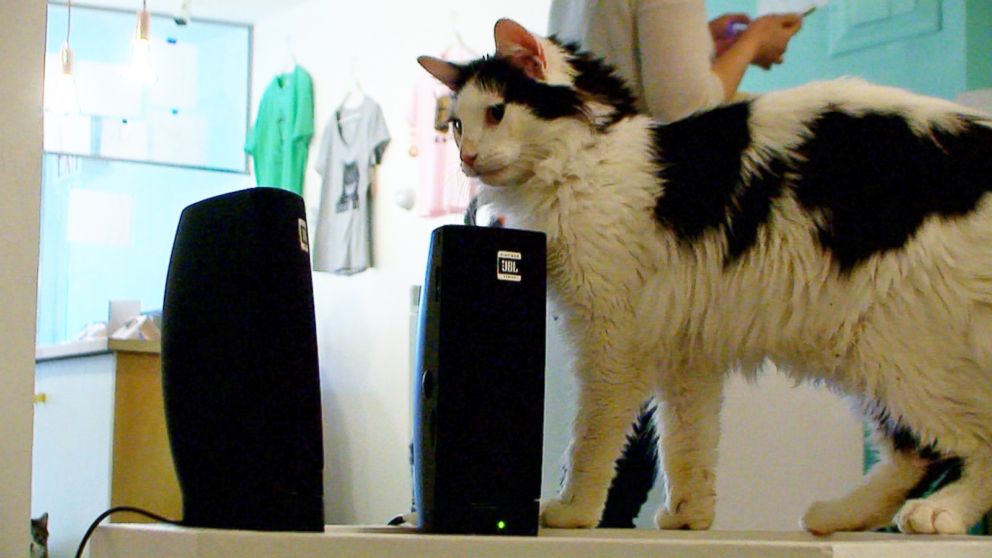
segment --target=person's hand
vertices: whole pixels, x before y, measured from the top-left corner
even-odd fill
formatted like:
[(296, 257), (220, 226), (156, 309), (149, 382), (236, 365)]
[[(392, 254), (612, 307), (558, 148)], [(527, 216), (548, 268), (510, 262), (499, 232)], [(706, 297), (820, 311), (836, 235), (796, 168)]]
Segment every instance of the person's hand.
[(756, 50), (751, 63), (766, 69), (770, 69), (772, 65), (782, 63), (784, 54), (790, 40), (800, 29), (802, 25), (802, 17), (798, 14), (771, 14), (754, 19), (750, 25), (742, 34), (740, 39), (753, 42)]
[(716, 56), (720, 56), (739, 38), (742, 29), (747, 27), (751, 22), (750, 18), (747, 14), (741, 13), (728, 13), (720, 16), (714, 19), (709, 22), (709, 29), (715, 45), (716, 52)]

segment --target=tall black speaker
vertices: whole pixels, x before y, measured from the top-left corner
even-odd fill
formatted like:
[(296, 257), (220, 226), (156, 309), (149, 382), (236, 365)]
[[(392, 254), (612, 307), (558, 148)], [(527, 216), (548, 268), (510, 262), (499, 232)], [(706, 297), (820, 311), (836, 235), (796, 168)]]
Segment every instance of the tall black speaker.
[(536, 534), (538, 529), (543, 434), (546, 292), (546, 239), (541, 233), (498, 228), (455, 226), (444, 226), (433, 232), (425, 285), (421, 293), (418, 358), (414, 424), (415, 495), (420, 529), (430, 532), (490, 534)]
[(162, 370), (167, 428), (183, 500), (183, 523), (191, 526), (261, 530), (323, 531), (322, 420), (314, 309), (304, 206), (301, 196), (273, 188), (254, 188), (211, 198), (187, 207), (181, 214), (168, 270), (163, 309)]

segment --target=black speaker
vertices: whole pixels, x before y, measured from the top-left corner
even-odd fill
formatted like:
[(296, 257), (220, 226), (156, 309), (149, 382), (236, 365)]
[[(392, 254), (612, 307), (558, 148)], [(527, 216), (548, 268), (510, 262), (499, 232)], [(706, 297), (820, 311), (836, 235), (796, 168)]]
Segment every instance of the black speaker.
[(275, 188), (253, 188), (215, 197), (189, 206), (181, 214), (169, 266), (163, 306), (162, 370), (165, 408), (169, 438), (183, 500), (183, 523), (190, 526), (260, 530), (323, 531), (322, 417), (313, 296), (305, 211), (301, 196)]
[(545, 366), (546, 239), (541, 233), (508, 229), (450, 225), (433, 231), (425, 283), (421, 293), (419, 334), (414, 403), (414, 441), (415, 497), (420, 530), (439, 533), (532, 535), (537, 533), (541, 484)]

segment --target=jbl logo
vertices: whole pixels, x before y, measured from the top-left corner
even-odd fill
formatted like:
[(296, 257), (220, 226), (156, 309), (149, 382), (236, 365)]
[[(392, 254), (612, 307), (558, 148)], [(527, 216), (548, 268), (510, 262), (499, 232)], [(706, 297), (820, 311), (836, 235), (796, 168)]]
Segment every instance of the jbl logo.
[(497, 279), (505, 281), (520, 282), (522, 278), (519, 267), (519, 263), (521, 259), (521, 253), (509, 251), (498, 251), (497, 258)]

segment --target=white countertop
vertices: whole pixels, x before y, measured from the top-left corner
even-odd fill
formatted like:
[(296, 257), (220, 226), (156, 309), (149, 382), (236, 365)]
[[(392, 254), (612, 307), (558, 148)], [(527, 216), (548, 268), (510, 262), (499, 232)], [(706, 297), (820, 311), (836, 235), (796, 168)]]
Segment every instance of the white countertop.
[(407, 528), (328, 526), (324, 533), (281, 533), (195, 529), (153, 524), (111, 524), (99, 527), (90, 543), (92, 558), (230, 558), (331, 557), (358, 558), (381, 557), (424, 558), (507, 558), (511, 557), (578, 558), (586, 556), (600, 558), (801, 558), (805, 557), (882, 558), (925, 558), (992, 557), (992, 537), (946, 537), (868, 533), (846, 533), (820, 538), (799, 532), (743, 532), (715, 531), (701, 532), (609, 529), (583, 530), (544, 529), (538, 537), (466, 536), (423, 535)]

